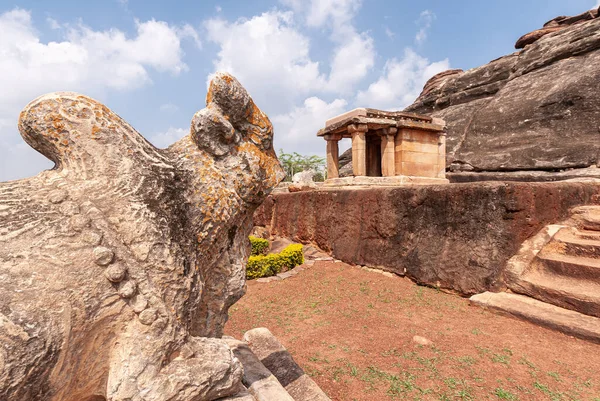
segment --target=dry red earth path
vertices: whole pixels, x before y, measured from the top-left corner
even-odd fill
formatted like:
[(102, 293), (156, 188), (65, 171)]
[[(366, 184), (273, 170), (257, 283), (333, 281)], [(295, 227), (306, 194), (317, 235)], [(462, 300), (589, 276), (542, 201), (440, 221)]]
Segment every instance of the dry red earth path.
[[(317, 261), (313, 266), (286, 280), (268, 283), (249, 282), (247, 295), (230, 310), (230, 320), (226, 327), (226, 333), (241, 339), (243, 332), (255, 327), (268, 327), (329, 396), (338, 401), (371, 400), (600, 400), (600, 346), (508, 317), (495, 314), (469, 305), (468, 300), (429, 288), (417, 286), (408, 279), (389, 277), (340, 263)], [(413, 336), (420, 336), (432, 341), (433, 346), (421, 346), (413, 341)]]

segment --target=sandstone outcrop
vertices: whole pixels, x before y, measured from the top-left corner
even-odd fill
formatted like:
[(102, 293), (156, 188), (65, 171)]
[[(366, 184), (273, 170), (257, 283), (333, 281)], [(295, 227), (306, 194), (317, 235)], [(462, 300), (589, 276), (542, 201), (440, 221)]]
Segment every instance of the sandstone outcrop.
[(346, 177), (353, 176), (352, 165), (352, 149), (350, 148), (343, 152), (339, 157), (339, 162), (338, 160), (339, 168), (339, 177)]
[(236, 79), (219, 73), (210, 84), (206, 107), (193, 117), (190, 134), (163, 151), (155, 148), (115, 113), (89, 97), (73, 93), (53, 93), (34, 100), (22, 111), (18, 126), (25, 141), (54, 162), (56, 167), (29, 179), (0, 183), (0, 400), (103, 401), (188, 401), (211, 400), (236, 394), (240, 388), (243, 369), (225, 341), (220, 339), (229, 308), (245, 292), (245, 262), (250, 250), (248, 240), (253, 212), (284, 175), (272, 147), (272, 125)]
[(271, 195), (256, 212), (254, 223), (268, 228), (273, 235), (289, 238), (297, 242), (314, 244), (334, 257), (347, 263), (372, 267), (406, 276), (419, 283), (448, 289), (466, 296), (486, 291), (498, 291), (506, 288), (503, 272), (509, 259), (517, 252), (524, 241), (534, 235), (546, 225), (561, 221), (569, 216), (571, 207), (597, 202), (600, 194), (600, 182), (560, 182), (552, 183), (490, 182), (443, 185), (368, 188), (356, 190), (334, 189)]
[(518, 39), (515, 45), (515, 49), (521, 49), (528, 45), (533, 43), (545, 35), (556, 32), (569, 27), (572, 25), (583, 23), (583, 22), (597, 18), (599, 14), (600, 8), (595, 10), (590, 10), (578, 15), (570, 17), (566, 16), (559, 16), (545, 23), (543, 27), (524, 35)]
[(406, 111), (431, 115), (446, 120), (448, 129), (447, 144), (447, 165), (450, 171), (464, 171), (509, 172), (519, 170), (541, 170), (552, 171), (593, 166), (598, 164), (600, 149), (600, 85), (600, 19), (596, 10), (573, 17), (561, 17), (549, 22), (542, 32), (534, 32), (521, 39), (524, 49), (493, 61), (486, 65), (463, 72), (455, 71), (445, 72), (431, 79), (420, 96)]

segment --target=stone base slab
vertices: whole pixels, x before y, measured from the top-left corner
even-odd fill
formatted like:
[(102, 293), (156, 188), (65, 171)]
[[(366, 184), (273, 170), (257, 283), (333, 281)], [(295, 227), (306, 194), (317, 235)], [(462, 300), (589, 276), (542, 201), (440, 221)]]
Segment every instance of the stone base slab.
[(397, 175), (399, 176), (385, 177), (377, 177), (361, 176), (337, 178), (328, 179), (324, 182), (323, 187), (335, 187), (358, 186), (392, 186), (415, 185), (433, 185), (448, 184), (449, 180), (442, 178), (420, 177), (413, 176)]
[(600, 319), (582, 314), (574, 311), (561, 308), (526, 296), (509, 293), (498, 293), (487, 292), (475, 295), (470, 298), (471, 304), (512, 316), (582, 339), (600, 343)]

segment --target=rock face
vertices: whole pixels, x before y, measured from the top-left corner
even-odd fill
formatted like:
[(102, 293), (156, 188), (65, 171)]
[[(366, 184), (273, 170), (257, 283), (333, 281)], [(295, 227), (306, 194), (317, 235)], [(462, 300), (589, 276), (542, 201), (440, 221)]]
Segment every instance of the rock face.
[(517, 49), (521, 49), (530, 44), (535, 42), (545, 35), (570, 27), (572, 25), (579, 24), (596, 18), (599, 16), (600, 8), (595, 10), (590, 10), (578, 15), (570, 17), (562, 16), (557, 17), (545, 23), (542, 28), (526, 34), (517, 40), (515, 47)]
[(521, 183), (515, 182), (500, 183), (496, 182), (385, 188), (373, 188), (357, 190), (334, 189), (271, 195), (256, 212), (254, 223), (270, 229), (272, 235), (290, 238), (297, 242), (313, 243), (336, 258), (348, 263), (373, 267), (409, 277), (419, 283), (449, 289), (465, 295), (506, 288), (503, 273), (507, 262), (519, 249), (524, 240), (532, 236), (548, 224), (559, 222), (567, 217), (572, 207), (593, 202), (600, 192), (600, 182)]
[(211, 400), (237, 393), (243, 370), (221, 336), (228, 309), (245, 292), (245, 261), (249, 251), (248, 237), (253, 212), (284, 175), (272, 148), (272, 125), (236, 79), (226, 74), (217, 74), (207, 94), (207, 106), (193, 117), (190, 134), (163, 151), (155, 148), (119, 116), (93, 99), (73, 93), (53, 93), (34, 100), (22, 112), (18, 124), (25, 141), (57, 164), (54, 169), (25, 180), (0, 183), (0, 400), (98, 401), (107, 400), (184, 401)]
[(352, 149), (350, 148), (343, 152), (339, 157), (338, 163), (339, 165), (339, 177), (348, 177), (353, 176), (352, 165)]
[(548, 23), (544, 35), (530, 34), (524, 50), (500, 58), (480, 67), (463, 72), (451, 71), (432, 78), (419, 98), (405, 110), (441, 118), (448, 124), (447, 149), (447, 165), (451, 171), (479, 171), (554, 170), (594, 166), (598, 163), (600, 146), (600, 18), (596, 18), (597, 10), (574, 17), (560, 17)]

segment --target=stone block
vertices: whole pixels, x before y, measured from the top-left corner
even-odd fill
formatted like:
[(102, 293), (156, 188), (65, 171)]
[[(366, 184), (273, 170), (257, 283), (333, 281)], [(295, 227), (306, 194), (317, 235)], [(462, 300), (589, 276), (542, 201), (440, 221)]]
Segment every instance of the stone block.
[(342, 114), (332, 118), (328, 120), (326, 120), (325, 126), (328, 127), (336, 123), (352, 117), (366, 117), (367, 115), (367, 110), (364, 108), (358, 108)]
[(470, 298), (470, 303), (478, 306), (498, 312), (502, 314), (511, 315), (517, 318), (555, 330), (560, 331), (568, 335), (595, 342), (600, 344), (600, 318), (590, 316), (571, 310), (562, 308), (522, 295), (502, 292), (498, 293), (487, 292), (475, 295)]
[(241, 362), (244, 372), (242, 381), (244, 385), (257, 401), (296, 401), (286, 390), (280, 382), (264, 364), (259, 359), (245, 342), (234, 340), (226, 340), (236, 358)]
[(421, 143), (426, 143), (433, 144), (437, 145), (439, 141), (438, 138), (439, 134), (436, 132), (425, 131), (412, 129), (401, 129), (399, 134), (401, 137), (403, 142), (406, 141), (411, 141)]
[(424, 143), (412, 141), (406, 141), (404, 142), (400, 142), (396, 144), (396, 151), (401, 151), (418, 152), (435, 154), (437, 155), (439, 151), (439, 145), (436, 143), (429, 143), (431, 142)]
[(438, 156), (437, 152), (435, 153), (426, 153), (420, 152), (402, 151), (402, 163), (413, 163), (431, 165), (436, 165), (438, 162)]
[(403, 161), (402, 164), (400, 173), (407, 176), (426, 177), (437, 177), (438, 173), (437, 165), (419, 163), (407, 162)]
[(277, 278), (278, 277), (283, 280), (284, 279), (288, 278), (294, 275), (295, 274), (291, 272), (293, 271), (288, 271), (286, 272), (277, 274)]
[(285, 388), (295, 401), (332, 401), (319, 387), (302, 369), (294, 360), (290, 354), (268, 329), (264, 328), (256, 328), (245, 333), (244, 339), (248, 344), (250, 348), (265, 366), (278, 380)]

